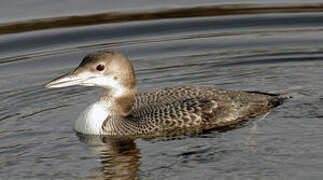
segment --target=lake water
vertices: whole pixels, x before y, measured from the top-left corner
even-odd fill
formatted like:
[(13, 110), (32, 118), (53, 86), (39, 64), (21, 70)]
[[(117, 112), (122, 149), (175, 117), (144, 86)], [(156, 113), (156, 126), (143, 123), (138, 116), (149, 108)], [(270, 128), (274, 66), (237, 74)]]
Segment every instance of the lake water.
[[(74, 0), (49, 2), (38, 0), (20, 1), (0, 1), (0, 179), (201, 179), (271, 179), (323, 179), (323, 31), (323, 5), (318, 1), (269, 1), (213, 1), (187, 2), (183, 0), (154, 2), (142, 0), (124, 2), (102, 1), (78, 1)], [(138, 139), (133, 142), (118, 142), (110, 138), (101, 138), (77, 136), (73, 130), (73, 122), (86, 107), (101, 93), (100, 89), (79, 86), (59, 89), (43, 89), (44, 84), (54, 78), (75, 68), (86, 54), (103, 49), (115, 49), (127, 55), (135, 66), (139, 91), (147, 91), (157, 88), (180, 85), (193, 85), (238, 90), (252, 90), (283, 94), (294, 97), (267, 114), (249, 120), (237, 128), (211, 132), (190, 136), (181, 136), (170, 138)]]

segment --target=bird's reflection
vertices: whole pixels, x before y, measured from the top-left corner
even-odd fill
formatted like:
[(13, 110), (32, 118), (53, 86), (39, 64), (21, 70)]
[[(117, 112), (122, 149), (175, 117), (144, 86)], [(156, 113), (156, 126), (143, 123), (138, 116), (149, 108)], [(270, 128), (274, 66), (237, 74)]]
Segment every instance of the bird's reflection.
[(97, 154), (100, 158), (102, 165), (102, 167), (98, 169), (102, 172), (101, 176), (96, 178), (103, 179), (126, 179), (128, 180), (137, 179), (137, 173), (140, 163), (139, 161), (140, 157), (140, 152), (135, 143), (133, 139), (120, 139), (105, 137), (93, 136), (89, 136), (77, 134), (80, 140), (85, 143), (90, 145), (89, 148)]
[[(107, 136), (103, 137), (101, 136), (85, 135), (77, 133), (77, 135), (80, 141), (89, 145), (89, 147), (93, 152), (99, 156), (101, 161), (102, 165), (99, 169), (101, 173), (101, 177), (94, 177), (101, 179), (128, 179), (126, 180), (138, 179), (137, 174), (139, 169), (140, 163), (140, 151), (137, 147), (135, 141), (136, 137), (115, 137)], [(162, 134), (157, 138), (153, 136), (147, 136), (139, 137), (144, 140), (151, 141), (167, 141), (176, 139), (180, 139), (190, 137), (204, 136), (213, 131), (211, 130), (204, 130), (192, 128), (190, 129), (183, 129), (177, 130), (173, 132), (166, 132), (169, 134)], [(220, 128), (212, 129), (218, 132), (225, 132), (236, 128), (243, 127), (246, 123), (242, 123), (233, 125)]]

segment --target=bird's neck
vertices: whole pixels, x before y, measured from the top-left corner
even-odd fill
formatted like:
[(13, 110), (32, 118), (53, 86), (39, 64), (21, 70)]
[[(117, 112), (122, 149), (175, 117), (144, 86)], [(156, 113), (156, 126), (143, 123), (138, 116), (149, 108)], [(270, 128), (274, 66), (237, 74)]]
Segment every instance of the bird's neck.
[(135, 99), (136, 93), (136, 89), (132, 89), (130, 90), (126, 90), (121, 93), (119, 92), (110, 91), (110, 93), (107, 93), (100, 96), (99, 102), (103, 103), (101, 104), (106, 104), (107, 108), (106, 110), (116, 115), (121, 117), (125, 117), (129, 115), (132, 111)]

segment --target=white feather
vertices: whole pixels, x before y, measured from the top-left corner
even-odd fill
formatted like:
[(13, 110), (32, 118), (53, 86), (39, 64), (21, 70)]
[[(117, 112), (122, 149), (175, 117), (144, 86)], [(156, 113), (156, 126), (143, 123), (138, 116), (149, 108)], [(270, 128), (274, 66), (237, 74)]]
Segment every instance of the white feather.
[[(118, 96), (123, 95), (125, 91), (125, 88), (121, 85), (119, 80), (116, 80), (112, 77), (114, 76), (97, 76), (95, 77), (89, 78), (83, 81), (83, 85), (97, 86), (110, 87), (111, 91), (111, 95), (116, 96), (114, 97)], [(83, 75), (84, 77), (84, 74)]]
[(75, 122), (74, 126), (74, 130), (81, 133), (86, 134), (94, 135), (98, 135), (102, 134), (102, 125), (110, 113), (109, 112), (109, 105), (98, 102), (96, 102), (88, 107)]

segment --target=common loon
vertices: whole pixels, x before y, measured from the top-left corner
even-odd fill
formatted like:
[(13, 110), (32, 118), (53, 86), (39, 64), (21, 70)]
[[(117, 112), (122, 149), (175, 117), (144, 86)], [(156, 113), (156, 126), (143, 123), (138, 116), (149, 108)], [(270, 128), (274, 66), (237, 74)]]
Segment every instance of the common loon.
[(82, 134), (97, 135), (127, 136), (156, 135), (184, 129), (197, 128), (206, 129), (222, 127), (238, 123), (248, 118), (261, 114), (282, 103), (283, 99), (275, 95), (265, 93), (249, 92), (185, 86), (181, 87), (173, 87), (136, 94), (136, 81), (135, 72), (132, 63), (122, 54), (112, 50), (107, 50), (92, 53), (86, 56), (75, 70), (71, 73), (66, 74), (52, 81), (45, 85), (46, 88), (56, 88), (74, 85), (93, 86), (102, 87), (108, 91), (101, 95), (97, 102), (88, 107), (75, 122), (74, 126), (74, 130)]

